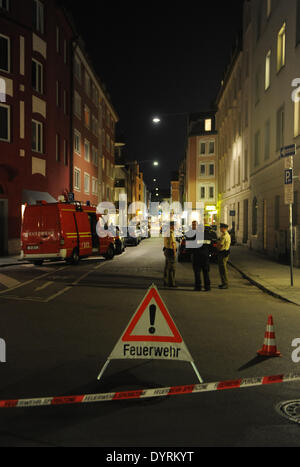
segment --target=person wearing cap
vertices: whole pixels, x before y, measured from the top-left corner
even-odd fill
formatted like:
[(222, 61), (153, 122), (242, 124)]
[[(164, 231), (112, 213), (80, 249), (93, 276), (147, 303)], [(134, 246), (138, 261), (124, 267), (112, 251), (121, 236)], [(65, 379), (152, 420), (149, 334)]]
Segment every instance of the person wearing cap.
[[(204, 284), (204, 290), (210, 292), (211, 288), (209, 272), (209, 244), (211, 243), (204, 228), (203, 224), (198, 225), (197, 221), (192, 221), (192, 231), (190, 231), (187, 237), (187, 248), (191, 251), (192, 262), (195, 280), (195, 291), (201, 291), (202, 287), (201, 278), (201, 270), (203, 274)], [(189, 243), (193, 241), (192, 248), (189, 248)]]
[(170, 222), (170, 231), (168, 237), (166, 232), (163, 231), (164, 239), (164, 250), (163, 248), (165, 258), (164, 279), (164, 286), (176, 287), (175, 279), (176, 265), (176, 256), (177, 248), (176, 241), (174, 233), (174, 226), (175, 228), (174, 222)]
[(222, 283), (219, 286), (220, 289), (228, 289), (228, 277), (227, 264), (229, 259), (231, 242), (231, 238), (228, 232), (228, 224), (220, 224), (221, 236), (217, 245), (219, 251), (218, 255), (218, 259), (219, 271)]

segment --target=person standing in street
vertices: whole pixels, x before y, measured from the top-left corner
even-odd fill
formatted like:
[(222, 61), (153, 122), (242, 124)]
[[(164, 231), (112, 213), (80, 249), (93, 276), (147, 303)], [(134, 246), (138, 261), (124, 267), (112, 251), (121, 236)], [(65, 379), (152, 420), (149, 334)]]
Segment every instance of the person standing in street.
[(174, 233), (174, 222), (170, 222), (170, 232), (169, 236), (164, 236), (164, 249), (163, 249), (165, 257), (164, 280), (164, 286), (176, 287), (175, 279), (176, 265), (176, 254), (177, 250), (176, 241)]
[(219, 289), (228, 289), (229, 284), (228, 283), (228, 275), (227, 264), (229, 259), (231, 242), (231, 238), (228, 232), (228, 225), (224, 224), (220, 224), (221, 236), (217, 245), (219, 251), (218, 255), (218, 259), (219, 271), (222, 283), (219, 285)]
[(192, 221), (192, 231), (190, 231), (190, 237), (189, 241), (196, 242), (190, 250), (195, 280), (195, 291), (202, 291), (201, 275), (201, 271), (203, 273), (204, 285), (204, 290), (210, 292), (211, 288), (209, 272), (209, 246), (210, 242), (208, 238), (203, 225), (198, 225), (197, 221)]

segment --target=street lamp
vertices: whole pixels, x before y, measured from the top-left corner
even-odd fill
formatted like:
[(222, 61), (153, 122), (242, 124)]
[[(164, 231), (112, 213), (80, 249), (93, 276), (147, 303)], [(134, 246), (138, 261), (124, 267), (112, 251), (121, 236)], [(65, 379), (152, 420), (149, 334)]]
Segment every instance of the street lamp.
[(156, 161), (154, 161), (153, 164), (155, 166), (159, 166), (159, 163)]
[(162, 120), (158, 117), (154, 117), (152, 120), (153, 123), (156, 124), (160, 123), (161, 121)]

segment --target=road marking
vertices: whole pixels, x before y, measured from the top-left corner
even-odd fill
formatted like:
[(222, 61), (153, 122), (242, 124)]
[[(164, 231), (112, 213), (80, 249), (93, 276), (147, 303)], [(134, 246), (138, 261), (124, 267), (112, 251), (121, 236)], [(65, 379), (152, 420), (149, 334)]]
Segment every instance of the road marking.
[(67, 287), (58, 292), (47, 298), (43, 300), (45, 304), (46, 303), (47, 303), (53, 300), (59, 296), (65, 293), (73, 287), (70, 286), (68, 287)]
[(53, 281), (49, 281), (47, 282), (41, 286), (34, 289), (34, 291), (38, 291), (42, 290), (46, 288), (50, 285), (53, 284)]
[(19, 285), (20, 283), (19, 281), (6, 275), (2, 274), (0, 274), (0, 283), (6, 287), (10, 289), (11, 289)]
[[(30, 284), (38, 280), (48, 276), (54, 272), (52, 271), (37, 277), (28, 281), (21, 283), (18, 284), (20, 285), (17, 285), (9, 289), (9, 291), (7, 290), (1, 291), (0, 294), (1, 295), (11, 291)], [(71, 266), (66, 266), (64, 267), (59, 269), (56, 271), (61, 271)]]

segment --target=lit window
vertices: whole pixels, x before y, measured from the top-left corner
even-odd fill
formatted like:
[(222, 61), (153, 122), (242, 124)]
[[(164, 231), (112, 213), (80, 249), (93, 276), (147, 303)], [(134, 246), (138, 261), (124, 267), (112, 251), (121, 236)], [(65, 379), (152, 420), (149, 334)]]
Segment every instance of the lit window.
[(6, 105), (2, 104), (0, 104), (0, 141), (10, 142), (10, 107)]
[(285, 64), (285, 59), (286, 39), (286, 24), (284, 23), (278, 34), (277, 43), (277, 71), (281, 71), (280, 70)]
[(88, 106), (85, 106), (84, 111), (84, 118), (85, 126), (88, 128), (90, 128), (90, 110)]
[(212, 128), (212, 120), (210, 119), (206, 119), (205, 122), (205, 130), (206, 132), (210, 132)]
[(265, 63), (265, 90), (267, 90), (270, 86), (270, 80), (271, 62), (271, 50), (269, 50), (266, 56)]
[(43, 153), (43, 124), (40, 122), (33, 120), (32, 121), (32, 150), (36, 152)]

